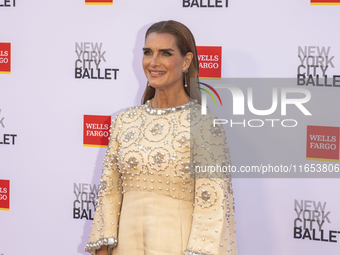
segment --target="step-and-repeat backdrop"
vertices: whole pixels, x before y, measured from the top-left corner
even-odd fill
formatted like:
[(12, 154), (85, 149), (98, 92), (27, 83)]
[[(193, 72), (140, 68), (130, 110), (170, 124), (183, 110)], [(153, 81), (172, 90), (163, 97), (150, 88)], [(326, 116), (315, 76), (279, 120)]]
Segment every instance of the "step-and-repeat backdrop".
[(145, 31), (152, 24), (158, 21), (172, 19), (182, 22), (190, 28), (196, 39), (200, 61), (200, 77), (221, 96), (221, 103), (212, 91), (216, 104), (206, 92), (202, 93), (209, 105), (223, 111), (219, 121), (227, 132), (233, 170), (236, 174), (233, 183), (235, 201), (236, 229), (238, 250), (240, 255), (320, 254), (335, 255), (340, 253), (340, 193), (339, 167), (340, 87), (339, 0), (287, 0), (283, 1), (217, 0), (102, 0), (44, 1), (0, 0), (0, 251), (0, 255), (33, 254), (83, 254), (90, 230), (110, 123), (117, 113), (130, 106), (139, 105), (146, 83), (141, 62)]

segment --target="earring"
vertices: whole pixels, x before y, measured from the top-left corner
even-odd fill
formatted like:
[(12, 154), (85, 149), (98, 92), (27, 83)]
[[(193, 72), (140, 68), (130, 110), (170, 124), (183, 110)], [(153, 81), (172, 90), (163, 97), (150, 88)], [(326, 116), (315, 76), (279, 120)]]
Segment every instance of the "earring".
[(188, 69), (184, 70), (183, 70), (185, 82), (185, 85), (183, 86), (187, 87), (188, 86), (187, 83), (187, 77)]
[(150, 86), (149, 82), (147, 82), (147, 86)]

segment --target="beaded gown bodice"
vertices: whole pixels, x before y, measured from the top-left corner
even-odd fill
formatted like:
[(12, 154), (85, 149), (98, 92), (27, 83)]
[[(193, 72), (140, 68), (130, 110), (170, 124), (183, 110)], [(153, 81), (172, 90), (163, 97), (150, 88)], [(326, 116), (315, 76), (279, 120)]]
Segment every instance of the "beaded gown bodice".
[(120, 113), (112, 123), (110, 141), (105, 157), (95, 217), (90, 237), (86, 250), (93, 253), (97, 249), (104, 244), (114, 248), (120, 240), (117, 236), (117, 228), (122, 200), (125, 194), (131, 191), (151, 192), (192, 203), (195, 207), (192, 222), (192, 229), (187, 248), (182, 254), (228, 254), (236, 254), (232, 191), (230, 177), (220, 178), (215, 177), (194, 179), (191, 171), (197, 165), (230, 165), (229, 154), (223, 129), (212, 125), (212, 115), (200, 116), (200, 106), (193, 101), (181, 106), (165, 109), (152, 109), (149, 101), (144, 105), (130, 108)]
[(132, 190), (141, 190), (155, 192), (175, 198), (192, 201), (194, 194), (194, 184), (190, 177), (190, 114), (186, 105), (182, 110), (181, 106), (177, 112), (175, 107), (172, 112), (168, 113), (151, 109), (146, 106), (139, 108), (134, 108), (129, 110), (120, 117), (121, 122), (125, 124), (130, 124), (129, 128), (122, 130), (117, 138), (121, 146), (118, 152), (119, 170), (122, 175), (122, 185), (123, 193)]

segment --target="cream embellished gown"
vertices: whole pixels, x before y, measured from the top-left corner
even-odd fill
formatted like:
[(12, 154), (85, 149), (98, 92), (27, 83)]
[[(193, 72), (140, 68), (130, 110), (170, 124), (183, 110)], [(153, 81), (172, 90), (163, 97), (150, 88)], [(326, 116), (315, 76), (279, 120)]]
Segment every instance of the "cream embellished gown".
[(212, 115), (200, 116), (201, 107), (196, 102), (191, 101), (185, 105), (166, 109), (152, 109), (149, 100), (146, 104), (128, 109), (120, 113), (112, 123), (110, 139), (104, 162), (95, 215), (89, 241), (85, 250), (93, 254), (103, 245), (108, 245), (110, 252), (115, 255), (215, 255), (236, 254), (235, 229), (233, 198), (230, 178), (226, 175), (220, 176), (200, 176), (194, 179), (189, 170), (197, 166), (230, 165), (229, 154), (223, 129), (212, 125)]

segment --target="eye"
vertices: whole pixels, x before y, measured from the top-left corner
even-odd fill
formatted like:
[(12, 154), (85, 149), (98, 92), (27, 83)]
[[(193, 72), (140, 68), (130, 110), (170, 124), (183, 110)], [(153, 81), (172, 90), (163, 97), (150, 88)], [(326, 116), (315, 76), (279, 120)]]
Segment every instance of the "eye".
[(171, 56), (173, 55), (169, 52), (165, 51), (163, 52), (163, 56)]
[(151, 55), (151, 52), (149, 50), (145, 50), (144, 53), (145, 56), (147, 56)]

